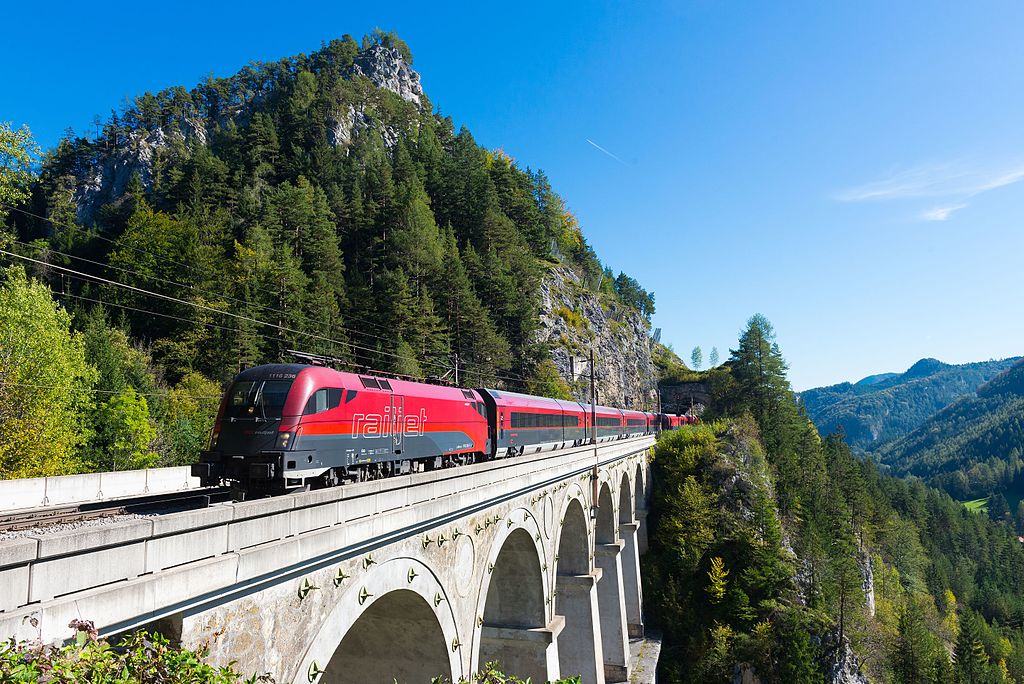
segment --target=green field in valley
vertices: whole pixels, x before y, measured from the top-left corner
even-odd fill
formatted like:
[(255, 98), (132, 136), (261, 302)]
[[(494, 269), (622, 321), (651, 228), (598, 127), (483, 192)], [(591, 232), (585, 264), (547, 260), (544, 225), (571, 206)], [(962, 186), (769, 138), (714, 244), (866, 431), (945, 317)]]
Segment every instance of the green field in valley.
[(963, 502), (963, 505), (969, 510), (973, 512), (988, 512), (988, 505), (989, 497), (985, 497), (969, 501)]

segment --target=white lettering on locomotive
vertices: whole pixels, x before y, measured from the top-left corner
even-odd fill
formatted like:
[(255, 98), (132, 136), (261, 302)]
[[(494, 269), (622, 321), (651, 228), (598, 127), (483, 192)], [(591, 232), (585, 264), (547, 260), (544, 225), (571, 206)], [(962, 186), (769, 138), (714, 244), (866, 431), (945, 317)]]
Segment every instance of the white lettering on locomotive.
[(424, 436), (427, 417), (425, 409), (421, 409), (419, 414), (403, 415), (397, 410), (393, 420), (390, 414), (390, 407), (385, 407), (384, 414), (353, 414), (353, 435), (357, 437), (375, 438), (395, 434), (393, 426), (401, 430), (401, 434), (408, 436)]

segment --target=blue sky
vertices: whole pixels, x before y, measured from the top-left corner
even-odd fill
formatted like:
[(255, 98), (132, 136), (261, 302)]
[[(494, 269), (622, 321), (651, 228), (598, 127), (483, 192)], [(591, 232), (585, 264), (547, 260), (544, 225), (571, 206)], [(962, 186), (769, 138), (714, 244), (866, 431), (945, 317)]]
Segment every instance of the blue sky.
[(599, 254), (612, 268), (632, 274), (657, 295), (656, 327), (685, 359), (695, 344), (727, 354), (749, 315), (762, 311), (774, 324), (797, 389), (904, 369), (924, 355), (959, 363), (1024, 353), (1024, 316), (1022, 312), (1024, 233), (1024, 5), (1016, 2), (699, 2), (501, 4), (381, 3), (176, 3), (172, 13), (159, 3), (15, 4), (5, 14), (13, 27), (0, 46), (0, 119), (29, 124), (43, 147), (53, 145), (67, 126), (86, 132), (95, 113), (106, 115), (125, 98), (176, 84), (193, 85), (209, 74), (228, 75), (248, 62), (312, 51), (323, 41), (349, 32), (357, 38), (377, 26), (397, 32), (410, 44), (426, 90), (438, 109), (471, 129), (480, 144), (502, 148), (524, 166), (544, 169), (581, 222)]

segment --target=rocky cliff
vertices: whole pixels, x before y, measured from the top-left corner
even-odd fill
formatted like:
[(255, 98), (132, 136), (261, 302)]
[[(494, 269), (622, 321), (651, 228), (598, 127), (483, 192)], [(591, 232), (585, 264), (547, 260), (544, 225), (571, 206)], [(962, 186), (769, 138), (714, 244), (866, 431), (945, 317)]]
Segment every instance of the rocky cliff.
[(540, 341), (549, 346), (554, 363), (578, 400), (590, 401), (589, 353), (592, 348), (596, 357), (598, 399), (600, 403), (644, 410), (656, 408), (656, 369), (651, 357), (650, 323), (636, 310), (603, 299), (600, 294), (587, 290), (577, 274), (565, 266), (557, 266), (550, 269), (543, 280), (541, 288)]
[[(118, 205), (132, 176), (137, 175), (148, 192), (153, 189), (156, 168), (170, 156), (188, 156), (196, 146), (208, 145), (217, 130), (245, 126), (269, 96), (269, 85), (240, 82), (234, 79), (225, 79), (212, 86), (205, 84), (188, 93), (160, 93), (156, 98), (162, 101), (178, 98), (176, 115), (161, 115), (161, 125), (137, 127), (119, 130), (115, 127), (107, 129), (105, 145), (74, 179), (74, 200), (78, 208), (78, 220), (85, 225), (92, 223), (98, 209), (107, 204)], [(370, 130), (378, 134), (389, 149), (398, 141), (400, 131), (388, 119), (389, 106), (379, 100), (386, 93), (392, 93), (419, 110), (429, 110), (430, 104), (422, 88), (420, 77), (397, 48), (374, 43), (359, 51), (341, 71), (345, 80), (372, 86), (362, 90), (360, 98), (326, 114), (325, 119), (329, 144), (334, 147), (347, 147), (359, 132)], [(204, 100), (203, 88), (219, 88), (225, 91), (218, 107), (214, 110), (202, 111), (195, 103)], [(138, 110), (125, 113), (125, 120), (142, 117)], [(303, 67), (291, 65), (297, 71)]]

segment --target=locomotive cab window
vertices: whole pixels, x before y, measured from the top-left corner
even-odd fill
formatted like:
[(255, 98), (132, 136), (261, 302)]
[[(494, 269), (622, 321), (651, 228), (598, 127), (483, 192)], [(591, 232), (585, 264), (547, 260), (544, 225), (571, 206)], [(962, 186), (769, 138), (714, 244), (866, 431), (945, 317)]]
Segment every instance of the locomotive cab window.
[(304, 415), (311, 415), (319, 413), (335, 408), (340, 405), (343, 392), (341, 388), (326, 388), (315, 391), (310, 397), (303, 412)]
[(258, 380), (236, 382), (232, 388), (230, 401), (225, 412), (227, 417), (242, 419), (248, 418), (277, 419), (281, 418), (286, 398), (291, 387), (292, 381), (270, 381)]

